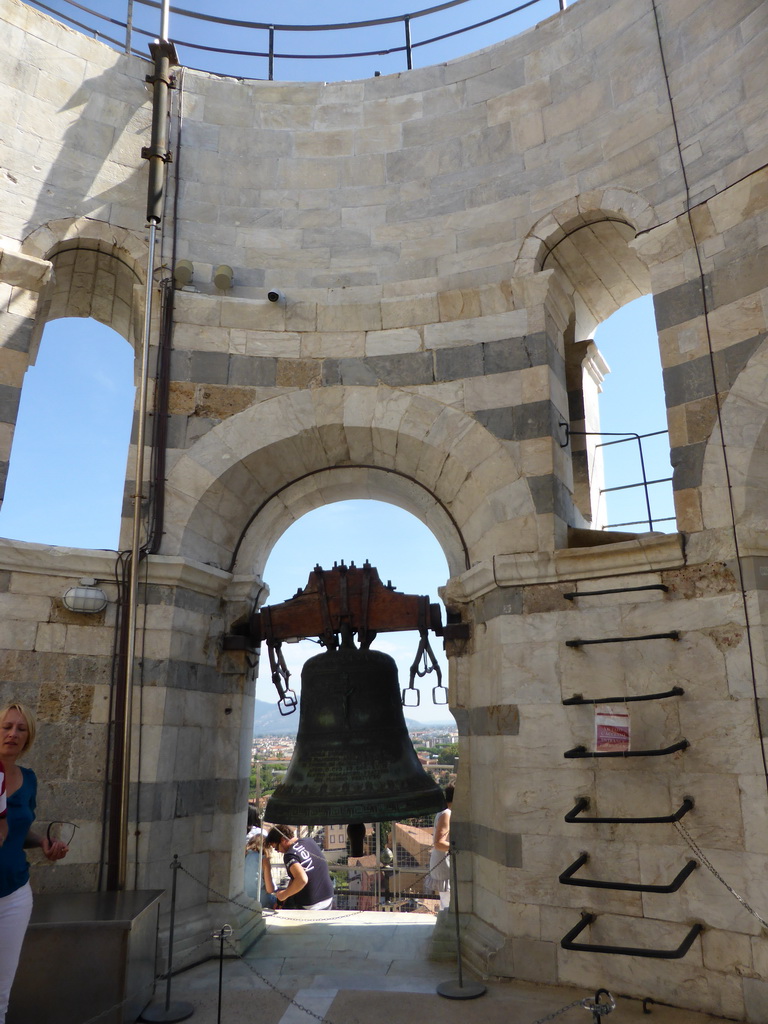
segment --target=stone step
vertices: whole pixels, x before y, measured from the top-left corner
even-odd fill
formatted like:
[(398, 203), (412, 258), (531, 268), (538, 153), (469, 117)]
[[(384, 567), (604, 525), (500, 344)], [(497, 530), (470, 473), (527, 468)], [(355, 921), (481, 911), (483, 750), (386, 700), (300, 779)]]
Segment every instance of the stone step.
[(462, 954), (464, 962), (482, 977), (487, 977), (489, 973), (489, 965), (505, 944), (504, 936), (489, 924), (471, 916), (462, 917), (461, 926), (461, 936)]
[(449, 909), (438, 912), (430, 944), (429, 959), (442, 962), (447, 961), (456, 962), (457, 950), (455, 923), (453, 911)]

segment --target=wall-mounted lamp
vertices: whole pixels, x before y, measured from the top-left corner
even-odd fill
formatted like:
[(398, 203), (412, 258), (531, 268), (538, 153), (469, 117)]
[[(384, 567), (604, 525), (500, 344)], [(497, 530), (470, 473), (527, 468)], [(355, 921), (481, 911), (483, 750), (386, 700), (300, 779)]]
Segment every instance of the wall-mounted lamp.
[(177, 288), (182, 288), (190, 284), (194, 274), (194, 266), (192, 262), (188, 260), (178, 260), (174, 266), (173, 273), (174, 282)]
[(70, 587), (64, 594), (62, 599), (65, 607), (70, 611), (82, 614), (93, 614), (101, 612), (106, 606), (108, 602), (106, 593), (100, 588), (95, 586), (96, 580), (92, 578), (81, 578), (78, 586)]
[(285, 296), (283, 292), (278, 289), (272, 289), (267, 292), (267, 297), (269, 301), (275, 303), (285, 301)]
[(213, 275), (213, 281), (217, 289), (221, 291), (227, 291), (231, 289), (233, 284), (233, 271), (231, 267), (226, 265), (221, 265), (216, 268)]

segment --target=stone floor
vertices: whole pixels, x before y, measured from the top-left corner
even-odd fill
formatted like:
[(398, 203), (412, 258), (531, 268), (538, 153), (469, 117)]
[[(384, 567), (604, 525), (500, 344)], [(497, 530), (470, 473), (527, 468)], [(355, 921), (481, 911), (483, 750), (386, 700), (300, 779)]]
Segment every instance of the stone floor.
[[(224, 960), (219, 1008), (219, 960), (212, 960), (177, 975), (172, 984), (170, 1002), (190, 1004), (193, 1024), (240, 1024), (264, 1021), (275, 1024), (427, 1024), (439, 1020), (441, 1024), (533, 1024), (554, 1015), (564, 1024), (592, 1024), (592, 1013), (579, 1006), (558, 1012), (573, 1001), (595, 995), (590, 991), (530, 984), (482, 980), (487, 990), (476, 998), (465, 998), (479, 983), (469, 971), (463, 971), (460, 986), (457, 963), (428, 960), (430, 938), (435, 919), (429, 915), (325, 912), (311, 914), (282, 911), (267, 918), (267, 932), (243, 958)], [(641, 1002), (620, 998), (608, 1024), (708, 1024), (718, 1018), (656, 1005), (645, 1016)], [(454, 997), (448, 998), (437, 993), (437, 985), (446, 985)], [(151, 1006), (163, 1007), (167, 994), (163, 990)]]

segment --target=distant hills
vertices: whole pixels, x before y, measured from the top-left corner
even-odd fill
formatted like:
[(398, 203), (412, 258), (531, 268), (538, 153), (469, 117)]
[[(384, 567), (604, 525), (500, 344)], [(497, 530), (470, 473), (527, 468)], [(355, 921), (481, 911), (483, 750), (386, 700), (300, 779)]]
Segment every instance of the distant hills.
[[(285, 716), (281, 715), (276, 704), (271, 704), (265, 701), (256, 700), (253, 730), (254, 737), (274, 735), (296, 735), (300, 718), (298, 709), (292, 714)], [(446, 729), (451, 726), (446, 723), (424, 723), (406, 718), (406, 725), (409, 730), (417, 730), (427, 728)]]
[(299, 718), (298, 708), (292, 714), (285, 716), (281, 715), (276, 704), (271, 704), (265, 701), (256, 700), (253, 729), (253, 736), (284, 735), (293, 735), (297, 733)]

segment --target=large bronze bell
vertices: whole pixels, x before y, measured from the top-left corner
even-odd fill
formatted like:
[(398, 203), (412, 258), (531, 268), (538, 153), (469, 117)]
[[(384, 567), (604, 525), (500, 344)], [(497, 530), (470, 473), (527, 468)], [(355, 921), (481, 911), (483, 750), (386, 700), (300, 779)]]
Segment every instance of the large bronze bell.
[(442, 791), (422, 768), (409, 737), (402, 710), (396, 664), (390, 656), (376, 651), (344, 647), (312, 657), (303, 666), (299, 726), (294, 752), (283, 783), (277, 787), (265, 810), (267, 821), (291, 824), (334, 824), (397, 820), (435, 813), (446, 807)]

